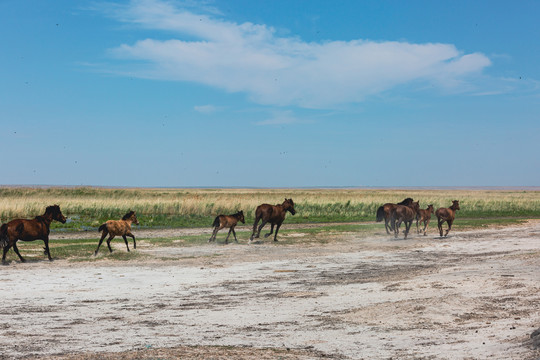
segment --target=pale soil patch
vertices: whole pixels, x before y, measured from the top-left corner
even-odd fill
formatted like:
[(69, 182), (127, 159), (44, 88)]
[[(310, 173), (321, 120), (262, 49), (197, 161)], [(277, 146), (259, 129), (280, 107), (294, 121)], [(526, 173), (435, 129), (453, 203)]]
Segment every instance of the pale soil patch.
[(224, 359), (310, 359), (314, 358), (379, 359), (537, 359), (540, 352), (533, 349), (529, 336), (540, 324), (540, 223), (531, 222), (523, 226), (492, 230), (454, 232), (447, 238), (417, 236), (407, 240), (396, 240), (379, 231), (373, 238), (358, 238), (353, 234), (339, 235), (346, 238), (323, 245), (278, 245), (267, 239), (258, 244), (207, 245), (184, 247), (151, 247), (140, 233), (137, 251), (150, 255), (148, 259), (126, 262), (105, 261), (75, 263), (67, 261), (21, 263), (14, 261), (3, 267), (2, 298), (3, 310), (0, 314), (0, 357), (7, 358), (122, 359), (173, 359), (177, 358)]

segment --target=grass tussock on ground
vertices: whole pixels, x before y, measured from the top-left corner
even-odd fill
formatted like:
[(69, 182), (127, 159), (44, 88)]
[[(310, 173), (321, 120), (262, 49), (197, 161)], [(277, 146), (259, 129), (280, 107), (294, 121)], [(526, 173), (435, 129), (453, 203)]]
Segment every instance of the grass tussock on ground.
[(432, 203), (436, 208), (449, 206), (454, 199), (460, 200), (461, 209), (457, 218), (476, 219), (525, 218), (536, 218), (540, 216), (540, 191), (494, 190), (396, 190), (352, 189), (139, 189), (114, 189), (89, 187), (71, 188), (31, 188), (5, 187), (0, 189), (0, 221), (5, 222), (15, 218), (32, 218), (43, 213), (46, 206), (58, 203), (69, 220), (66, 224), (53, 223), (52, 230), (93, 230), (108, 219), (119, 219), (130, 209), (136, 211), (142, 227), (209, 227), (216, 215), (233, 213), (243, 208), (247, 224), (253, 221), (255, 208), (262, 203), (279, 204), (286, 198), (294, 198), (297, 216), (287, 215), (287, 223), (347, 222), (373, 221), (378, 207), (387, 202), (398, 202), (407, 197), (419, 200), (422, 208)]

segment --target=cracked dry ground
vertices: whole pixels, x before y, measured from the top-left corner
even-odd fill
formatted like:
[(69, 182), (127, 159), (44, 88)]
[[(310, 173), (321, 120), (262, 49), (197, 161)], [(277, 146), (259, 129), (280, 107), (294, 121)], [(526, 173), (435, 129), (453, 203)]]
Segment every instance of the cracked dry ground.
[[(519, 227), (451, 233), (449, 238), (415, 236), (407, 240), (396, 240), (380, 232), (369, 238), (357, 238), (354, 233), (330, 235), (336, 238), (324, 244), (278, 245), (265, 241), (255, 244), (208, 245), (170, 248), (146, 246), (143, 238), (137, 250), (150, 256), (144, 260), (116, 262), (103, 258), (95, 262), (74, 263), (67, 260), (12, 263), (1, 268), (3, 274), (0, 331), (0, 358), (109, 359), (172, 359), (181, 357), (198, 359), (311, 359), (316, 358), (365, 359), (537, 359), (540, 354), (531, 344), (530, 335), (540, 324), (540, 222), (531, 222)], [(288, 236), (310, 236), (299, 231)]]

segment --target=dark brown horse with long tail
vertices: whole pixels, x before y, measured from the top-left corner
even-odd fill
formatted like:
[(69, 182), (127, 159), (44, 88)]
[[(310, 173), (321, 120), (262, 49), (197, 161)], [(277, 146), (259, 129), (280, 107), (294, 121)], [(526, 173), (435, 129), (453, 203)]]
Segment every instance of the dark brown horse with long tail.
[(107, 245), (110, 252), (112, 253), (112, 249), (110, 245), (111, 240), (117, 235), (122, 236), (125, 242), (128, 252), (130, 251), (127, 240), (126, 236), (130, 236), (134, 240), (133, 248), (136, 249), (136, 241), (134, 236), (131, 231), (131, 224), (133, 223), (137, 225), (139, 224), (138, 220), (134, 211), (130, 211), (120, 220), (109, 220), (98, 228), (98, 231), (102, 231), (102, 235), (97, 248), (94, 255), (96, 256), (102, 243), (104, 239), (108, 233)]
[(65, 224), (66, 220), (60, 209), (59, 205), (53, 205), (47, 207), (44, 214), (36, 217), (32, 220), (22, 219), (16, 219), (4, 224), (0, 228), (0, 246), (3, 250), (2, 263), (6, 264), (6, 255), (11, 246), (18, 256), (21, 262), (25, 262), (24, 258), (20, 255), (17, 245), (17, 240), (25, 241), (44, 240), (44, 251), (50, 261), (52, 260), (48, 243), (49, 243), (50, 223), (55, 220)]
[(385, 227), (387, 234), (390, 234), (390, 230), (394, 232), (393, 222), (390, 221), (392, 212), (397, 205), (401, 205), (408, 206), (413, 202), (413, 198), (406, 198), (401, 202), (397, 204), (391, 203), (387, 203), (379, 207), (376, 214), (376, 222), (381, 222), (383, 219), (385, 222)]
[(398, 205), (392, 210), (391, 220), (394, 225), (394, 234), (397, 239), (399, 232), (399, 228), (402, 222), (404, 222), (406, 227), (404, 234), (404, 238), (406, 239), (413, 221), (416, 217), (416, 215), (419, 209), (419, 201), (413, 202), (408, 206), (402, 205)]
[[(432, 213), (434, 212), (434, 208), (432, 204), (431, 204), (425, 209), (419, 209), (416, 217), (416, 221), (417, 233), (423, 232), (425, 237), (427, 234), (427, 228), (428, 228)], [(423, 223), (424, 225), (423, 231), (419, 229), (419, 223)]]
[(232, 231), (234, 236), (235, 242), (238, 243), (236, 235), (234, 229), (238, 222), (239, 221), (245, 224), (245, 221), (243, 211), (238, 211), (237, 213), (230, 215), (220, 215), (216, 217), (213, 223), (214, 228), (209, 242), (216, 241), (216, 236), (218, 231), (224, 228), (230, 228), (225, 243), (228, 244), (228, 239)]
[[(259, 205), (256, 209), (255, 215), (255, 219), (253, 227), (253, 232), (250, 238), (250, 243), (255, 238), (259, 238), (262, 229), (269, 221), (271, 225), (270, 233), (265, 234), (265, 238), (271, 235), (274, 230), (274, 225), (276, 225), (276, 229), (274, 237), (274, 241), (278, 241), (277, 236), (279, 229), (283, 222), (287, 211), (288, 211), (293, 215), (295, 215), (294, 203), (292, 199), (285, 199), (285, 201), (281, 204), (274, 205), (264, 204)], [(257, 228), (258, 221), (261, 220), (261, 225)]]
[(452, 204), (449, 208), (439, 208), (435, 213), (437, 217), (438, 221), (438, 227), (441, 238), (443, 235), (443, 231), (442, 224), (447, 221), (448, 227), (444, 236), (446, 237), (451, 229), (453, 222), (455, 218), (455, 211), (460, 210), (459, 201), (453, 199)]

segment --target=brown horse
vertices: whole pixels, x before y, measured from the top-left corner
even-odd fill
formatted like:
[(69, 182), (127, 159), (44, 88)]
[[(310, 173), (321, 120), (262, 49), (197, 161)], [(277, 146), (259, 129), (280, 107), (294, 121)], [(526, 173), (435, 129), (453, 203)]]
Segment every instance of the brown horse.
[(117, 235), (122, 236), (125, 242), (128, 252), (130, 251), (127, 240), (126, 236), (130, 236), (134, 242), (133, 248), (136, 249), (136, 243), (135, 236), (131, 232), (131, 224), (133, 223), (137, 225), (139, 224), (138, 220), (134, 211), (130, 211), (125, 215), (123, 216), (122, 220), (109, 220), (98, 228), (98, 231), (102, 231), (102, 235), (97, 248), (94, 255), (96, 256), (101, 245), (105, 237), (109, 234), (109, 238), (107, 240), (107, 245), (110, 252), (112, 253), (112, 249), (110, 245), (111, 240)]
[(403, 205), (408, 206), (413, 202), (413, 198), (406, 198), (401, 202), (397, 204), (391, 203), (387, 203), (379, 207), (376, 214), (376, 222), (381, 222), (384, 218), (385, 222), (385, 227), (387, 234), (390, 234), (390, 230), (394, 231), (393, 222), (391, 222), (391, 215), (393, 211), (397, 205)]
[[(434, 208), (432, 204), (431, 204), (425, 209), (419, 209), (419, 210), (416, 217), (416, 221), (417, 233), (419, 233), (423, 231), (425, 237), (427, 234), (427, 228), (428, 228), (432, 213), (434, 212)], [(419, 222), (424, 223), (424, 227), (422, 231), (420, 230), (419, 229)]]
[[(250, 238), (250, 242), (255, 238), (259, 238), (261, 230), (269, 221), (271, 225), (270, 233), (265, 234), (265, 238), (271, 235), (274, 229), (274, 225), (276, 225), (276, 231), (274, 237), (274, 241), (278, 241), (277, 236), (280, 227), (285, 218), (286, 212), (289, 211), (293, 215), (295, 215), (294, 203), (292, 199), (285, 199), (285, 201), (281, 204), (274, 205), (264, 204), (259, 205), (256, 209), (255, 216), (255, 221), (253, 227), (253, 232)], [(257, 232), (257, 225), (260, 219), (262, 221), (259, 227)]]
[(408, 206), (402, 205), (398, 205), (392, 210), (391, 220), (393, 223), (395, 238), (397, 238), (399, 233), (399, 228), (402, 222), (404, 222), (406, 227), (404, 234), (404, 238), (406, 239), (413, 221), (416, 217), (416, 215), (419, 209), (419, 201), (413, 202)]
[(22, 219), (16, 219), (4, 224), (0, 228), (0, 246), (3, 250), (2, 264), (5, 264), (6, 254), (11, 246), (20, 259), (21, 262), (25, 262), (24, 258), (20, 255), (17, 245), (18, 240), (26, 241), (43, 240), (45, 245), (44, 251), (50, 261), (52, 260), (50, 253), (48, 244), (49, 240), (50, 225), (53, 220), (55, 220), (65, 224), (66, 220), (58, 205), (47, 206), (44, 214), (40, 216), (36, 216), (35, 219), (30, 220)]
[(449, 208), (439, 208), (435, 213), (437, 217), (438, 221), (438, 227), (441, 238), (443, 235), (443, 231), (442, 224), (447, 221), (448, 227), (444, 236), (447, 236), (452, 226), (453, 222), (455, 218), (455, 211), (460, 210), (459, 201), (453, 199), (452, 204)]
[(234, 229), (238, 222), (239, 221), (245, 224), (245, 221), (243, 211), (238, 211), (237, 213), (230, 215), (220, 215), (216, 217), (213, 223), (214, 228), (209, 242), (216, 241), (216, 236), (218, 231), (224, 228), (230, 228), (230, 229), (225, 242), (227, 245), (228, 239), (232, 231), (236, 243), (238, 243), (236, 235)]

